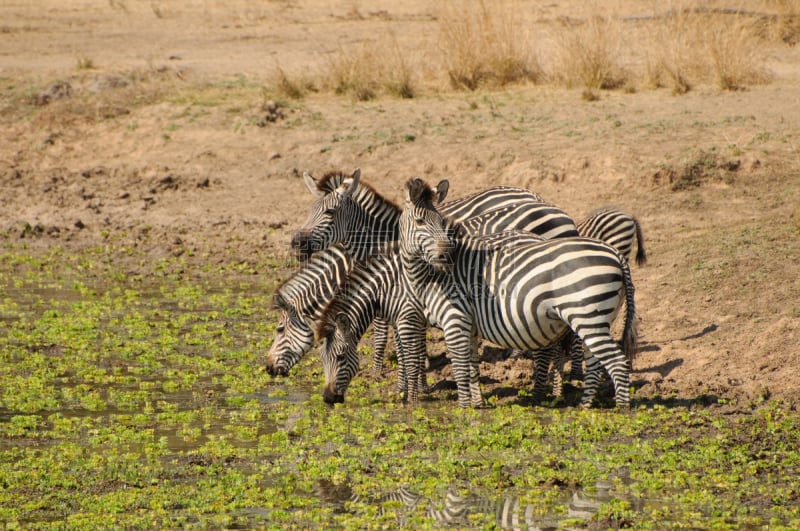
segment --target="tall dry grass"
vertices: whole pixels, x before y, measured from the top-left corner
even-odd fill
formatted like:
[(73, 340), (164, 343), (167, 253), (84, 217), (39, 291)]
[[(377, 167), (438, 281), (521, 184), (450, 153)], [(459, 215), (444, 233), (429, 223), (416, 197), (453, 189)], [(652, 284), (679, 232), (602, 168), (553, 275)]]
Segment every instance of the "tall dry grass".
[(389, 31), (377, 38), (364, 41), (360, 44), (347, 46), (339, 45), (337, 52), (329, 58), (324, 76), (324, 84), (338, 94), (349, 95), (360, 101), (372, 100), (381, 94), (388, 94), (402, 98), (412, 98), (416, 95), (415, 77), (393, 32)]
[(704, 9), (697, 7), (697, 1), (686, 0), (667, 3), (668, 10), (653, 15), (652, 25), (651, 60), (648, 64), (648, 76), (653, 86), (670, 86), (674, 93), (685, 93), (698, 83), (713, 83), (725, 90), (733, 90), (768, 80), (769, 76), (765, 66), (766, 50), (758, 34), (758, 17), (741, 9)]
[(554, 30), (554, 39), (556, 50), (551, 78), (569, 87), (582, 86), (588, 89), (612, 89), (622, 87), (627, 81), (628, 75), (621, 62), (621, 54), (623, 47), (623, 33), (621, 20), (614, 16), (603, 14), (593, 14), (587, 18), (580, 20), (560, 17)]
[(651, 0), (651, 4), (598, 2), (570, 11), (570, 16), (542, 16), (531, 11), (535, 6), (521, 0), (445, 0), (436, 9), (433, 19), (438, 39), (427, 47), (408, 40), (399, 42), (389, 22), (376, 38), (374, 30), (366, 39), (338, 43), (335, 49), (324, 54), (324, 65), (314, 77), (298, 77), (276, 68), (270, 84), (284, 97), (299, 98), (312, 91), (325, 90), (364, 101), (386, 94), (409, 99), (424, 89), (446, 86), (459, 90), (493, 89), (516, 83), (548, 81), (558, 86), (583, 87), (585, 95), (596, 97), (595, 90), (667, 87), (677, 94), (684, 93), (701, 84), (714, 84), (725, 90), (733, 90), (769, 80), (765, 67), (767, 47), (791, 44), (800, 31), (800, 0), (738, 0), (750, 10), (736, 7), (724, 0)]
[(523, 81), (540, 81), (543, 75), (530, 38), (530, 29), (522, 24), (518, 15), (523, 4), (515, 1), (491, 1), (452, 0), (443, 4), (439, 15), (440, 51), (446, 74), (452, 87), (472, 90), (486, 86), (495, 87)]

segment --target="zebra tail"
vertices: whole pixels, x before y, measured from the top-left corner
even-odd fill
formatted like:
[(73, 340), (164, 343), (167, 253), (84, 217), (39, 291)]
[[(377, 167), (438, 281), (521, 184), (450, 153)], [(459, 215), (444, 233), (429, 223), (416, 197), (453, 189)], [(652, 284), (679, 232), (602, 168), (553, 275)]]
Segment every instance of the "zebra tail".
[(637, 243), (637, 253), (635, 258), (638, 266), (642, 266), (646, 264), (647, 260), (646, 253), (644, 245), (643, 233), (640, 225), (637, 219), (635, 218), (632, 220), (634, 221), (635, 231)]
[(637, 326), (637, 322), (634, 297), (635, 289), (631, 277), (630, 268), (626, 260), (622, 259), (620, 262), (623, 270), (623, 280), (625, 289), (626, 307), (626, 313), (625, 322), (622, 339), (622, 349), (629, 362), (630, 369), (633, 370), (633, 364), (637, 350), (638, 337)]

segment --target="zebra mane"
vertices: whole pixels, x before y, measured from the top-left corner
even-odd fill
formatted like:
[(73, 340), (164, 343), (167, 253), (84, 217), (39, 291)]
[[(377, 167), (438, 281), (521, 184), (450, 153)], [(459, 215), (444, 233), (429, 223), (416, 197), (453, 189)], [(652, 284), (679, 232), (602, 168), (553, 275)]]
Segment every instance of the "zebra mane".
[(324, 175), (316, 182), (316, 186), (319, 191), (325, 193), (332, 193), (340, 186), (341, 186), (345, 179), (349, 178), (352, 176), (340, 171), (330, 171)]
[(316, 331), (316, 336), (318, 340), (329, 337), (336, 329), (335, 316), (345, 309), (344, 303), (337, 298), (339, 297), (334, 297), (325, 307), (320, 317)]
[(412, 178), (407, 180), (406, 187), (408, 191), (408, 195), (411, 202), (416, 204), (420, 202), (426, 202), (433, 203), (435, 198), (434, 190), (423, 180), (420, 178)]

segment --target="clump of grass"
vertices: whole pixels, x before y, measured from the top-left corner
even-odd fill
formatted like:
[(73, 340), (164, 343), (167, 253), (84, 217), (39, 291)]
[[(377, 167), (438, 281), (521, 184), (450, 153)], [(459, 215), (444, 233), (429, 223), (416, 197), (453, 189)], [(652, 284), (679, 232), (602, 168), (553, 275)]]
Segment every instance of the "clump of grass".
[(317, 89), (314, 83), (310, 79), (301, 77), (294, 77), (287, 74), (285, 70), (276, 64), (274, 69), (271, 75), (269, 84), (282, 96), (291, 99), (297, 100), (301, 99), (310, 92), (315, 92)]
[(405, 98), (413, 98), (416, 92), (412, 72), (393, 33), (389, 32), (383, 37), (365, 41), (359, 45), (348, 47), (340, 45), (337, 54), (329, 61), (326, 77), (328, 83), (336, 94), (348, 94), (358, 101), (366, 101), (374, 99), (382, 92)]
[(648, 76), (652, 86), (671, 86), (673, 93), (680, 94), (688, 92), (697, 83), (714, 83), (724, 90), (735, 90), (748, 84), (764, 82), (769, 78), (764, 66), (764, 50), (758, 37), (756, 21), (751, 15), (739, 10), (712, 11), (699, 9), (691, 2), (671, 3), (668, 12), (653, 17), (653, 50), (648, 67)]
[(96, 68), (95, 62), (91, 58), (84, 56), (78, 56), (76, 61), (76, 65), (78, 70), (91, 70)]
[(620, 63), (620, 54), (622, 47), (622, 33), (620, 20), (612, 17), (598, 14), (584, 20), (578, 21), (566, 18), (560, 19), (556, 32), (555, 39), (557, 49), (553, 74), (554, 78), (561, 81), (569, 87), (582, 86), (588, 89), (614, 89), (625, 85), (627, 75)]
[(519, 7), (516, 2), (493, 2), (489, 8), (485, 2), (453, 1), (445, 5), (439, 18), (441, 50), (445, 67), (450, 83), (454, 88), (474, 90), (482, 86), (502, 86), (523, 81), (539, 81), (542, 77), (542, 69), (532, 49), (529, 37), (518, 22)]

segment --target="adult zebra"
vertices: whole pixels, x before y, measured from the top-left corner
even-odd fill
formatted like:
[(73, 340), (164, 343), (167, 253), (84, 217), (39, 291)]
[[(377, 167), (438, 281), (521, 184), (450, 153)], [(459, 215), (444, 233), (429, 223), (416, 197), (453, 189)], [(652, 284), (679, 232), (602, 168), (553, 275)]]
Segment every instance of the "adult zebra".
[[(311, 349), (315, 340), (315, 332), (324, 308), (336, 293), (354, 264), (354, 260), (342, 245), (334, 245), (314, 255), (304, 262), (298, 271), (277, 288), (273, 296), (273, 309), (278, 310), (278, 321), (273, 341), (266, 359), (266, 368), (270, 375), (286, 376), (291, 368)], [(378, 317), (375, 321), (373, 335), (375, 360), (382, 360), (388, 340), (388, 323)]]
[[(406, 183), (404, 208), (400, 220), (400, 253), (409, 282), (424, 306), (428, 321), (442, 328), (451, 357), (458, 390), (458, 404), (463, 407), (482, 405), (476, 349), (478, 336), (503, 346), (523, 350), (534, 350), (551, 345), (562, 338), (570, 329), (582, 339), (591, 356), (587, 360), (589, 372), (582, 402), (585, 408), (592, 403), (599, 374), (595, 366), (598, 362), (609, 374), (614, 384), (616, 404), (620, 407), (629, 405), (630, 360), (636, 349), (634, 290), (627, 262), (616, 249), (597, 240), (581, 238), (564, 238), (542, 241), (517, 231), (482, 237), (471, 236), (456, 222), (445, 222), (435, 207), (446, 195), (449, 183), (442, 181), (433, 189), (420, 179), (411, 179)], [(611, 324), (624, 303), (627, 307), (622, 350), (610, 334)]]
[[(601, 240), (615, 248), (630, 262), (634, 244), (636, 244), (637, 250), (635, 258), (637, 265), (641, 266), (645, 264), (647, 259), (642, 230), (638, 221), (633, 215), (618, 209), (610, 207), (604, 207), (595, 211), (577, 225), (580, 236)], [(571, 364), (569, 380), (583, 380), (583, 344), (577, 336), (573, 336), (571, 343)]]
[[(370, 186), (361, 182), (361, 169), (356, 169), (352, 175), (336, 172), (330, 172), (318, 180), (306, 173), (304, 179), (306, 186), (317, 199), (312, 203), (306, 223), (292, 236), (291, 245), (302, 259), (335, 243), (343, 243), (355, 259), (363, 260), (388, 242), (397, 241), (399, 233), (400, 208), (379, 194)], [(505, 186), (496, 186), (440, 205), (442, 214), (454, 220), (461, 221), (484, 212), (525, 203), (545, 204), (540, 196), (524, 189)], [(541, 237), (552, 238), (578, 235), (575, 223), (566, 213), (549, 204), (550, 209), (542, 212)]]

